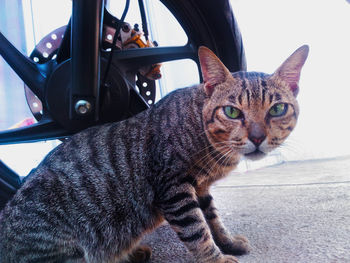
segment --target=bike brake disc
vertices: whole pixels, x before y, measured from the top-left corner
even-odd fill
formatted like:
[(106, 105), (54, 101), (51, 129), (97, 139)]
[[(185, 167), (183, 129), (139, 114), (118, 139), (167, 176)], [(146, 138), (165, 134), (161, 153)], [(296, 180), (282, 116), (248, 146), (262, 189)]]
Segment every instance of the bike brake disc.
[[(55, 59), (58, 51), (63, 39), (66, 28), (66, 26), (63, 26), (54, 30), (41, 39), (39, 43), (35, 47), (29, 57), (36, 63), (43, 64)], [(140, 94), (148, 104), (152, 104), (155, 102), (156, 90), (155, 85), (155, 81), (144, 76), (139, 72), (138, 72), (136, 76), (137, 77), (136, 84), (138, 90)], [(25, 97), (28, 105), (34, 117), (38, 121), (42, 118), (44, 109), (41, 100), (32, 92), (28, 86), (24, 85)], [(103, 33), (103, 37), (102, 46), (110, 44), (115, 32), (112, 28), (108, 26), (104, 26)]]

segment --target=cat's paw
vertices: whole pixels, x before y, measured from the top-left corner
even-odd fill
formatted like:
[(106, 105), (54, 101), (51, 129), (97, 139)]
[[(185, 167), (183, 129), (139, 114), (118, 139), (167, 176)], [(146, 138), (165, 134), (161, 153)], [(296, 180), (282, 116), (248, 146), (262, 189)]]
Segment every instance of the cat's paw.
[(237, 258), (233, 256), (226, 255), (224, 256), (218, 261), (216, 262), (219, 263), (239, 263), (239, 262)]
[(249, 253), (251, 249), (248, 239), (246, 237), (239, 235), (232, 237), (231, 238), (217, 244), (222, 252), (225, 254), (234, 255), (241, 255)]

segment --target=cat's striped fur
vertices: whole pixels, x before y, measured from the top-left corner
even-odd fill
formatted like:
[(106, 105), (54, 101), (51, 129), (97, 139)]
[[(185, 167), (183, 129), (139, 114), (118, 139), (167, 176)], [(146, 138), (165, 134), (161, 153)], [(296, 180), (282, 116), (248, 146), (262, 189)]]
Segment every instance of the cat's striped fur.
[[(134, 117), (121, 122), (90, 128), (73, 136), (52, 151), (30, 175), (22, 187), (0, 214), (0, 263), (15, 262), (141, 262), (150, 256), (149, 248), (137, 248), (138, 242), (144, 234), (155, 229), (164, 219), (168, 222), (199, 263), (214, 262), (223, 263), (238, 262), (234, 255), (249, 252), (248, 240), (242, 236), (231, 237), (220, 221), (208, 189), (211, 184), (224, 176), (236, 166), (242, 154), (255, 158), (259, 157), (281, 144), (294, 127), (298, 113), (298, 107), (295, 99), (300, 70), (306, 58), (308, 49), (304, 46), (297, 51), (272, 75), (242, 72), (231, 75), (211, 51), (200, 47), (199, 55), (205, 84), (174, 91), (148, 110)], [(291, 106), (282, 117), (266, 117), (269, 109), (281, 101)], [(240, 109), (242, 116), (238, 118), (228, 118), (223, 109), (228, 104)]]

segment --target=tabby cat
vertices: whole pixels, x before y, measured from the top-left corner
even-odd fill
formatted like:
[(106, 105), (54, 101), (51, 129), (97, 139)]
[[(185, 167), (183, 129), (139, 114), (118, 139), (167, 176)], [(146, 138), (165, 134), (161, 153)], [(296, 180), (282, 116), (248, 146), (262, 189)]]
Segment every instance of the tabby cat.
[(90, 128), (75, 135), (50, 152), (37, 168), (30, 174), (22, 187), (7, 205), (0, 215), (0, 263), (15, 262), (143, 262), (149, 259), (151, 252), (149, 247), (137, 245), (142, 236), (154, 229), (166, 220), (199, 263), (209, 262), (224, 263), (238, 262), (236, 255), (247, 253), (250, 247), (246, 238), (242, 236), (231, 236), (220, 221), (209, 188), (212, 183), (228, 174), (238, 163), (242, 155), (252, 159), (259, 159), (281, 144), (295, 127), (299, 110), (296, 99), (300, 72), (308, 54), (308, 46), (303, 46), (295, 52), (271, 75), (253, 72), (243, 72), (231, 73), (211, 51), (204, 47), (199, 47), (199, 57), (204, 83), (197, 86), (176, 90), (164, 98), (150, 109), (124, 121)]

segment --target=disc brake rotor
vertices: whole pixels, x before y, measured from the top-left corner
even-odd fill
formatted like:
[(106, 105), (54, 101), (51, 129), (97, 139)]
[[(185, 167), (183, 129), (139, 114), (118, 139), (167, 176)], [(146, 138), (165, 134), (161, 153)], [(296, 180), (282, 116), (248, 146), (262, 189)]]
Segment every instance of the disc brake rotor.
[[(67, 26), (63, 26), (53, 31), (44, 37), (35, 47), (35, 48), (30, 55), (30, 57), (34, 62), (39, 64), (43, 64), (47, 62), (52, 59), (56, 59), (56, 54), (64, 36), (64, 33)], [(26, 100), (31, 111), (35, 119), (39, 121), (42, 117), (43, 113), (43, 107), (42, 103), (38, 97), (30, 90), (28, 86), (24, 85), (25, 94)]]
[[(35, 47), (35, 48), (29, 56), (35, 63), (42, 64), (46, 63), (51, 60), (56, 58), (56, 55), (61, 44), (66, 29), (66, 25), (56, 29), (44, 37)], [(155, 102), (156, 90), (155, 79), (159, 78), (161, 74), (155, 75), (154, 79), (152, 79), (145, 77), (142, 71), (145, 69), (141, 69), (137, 74), (136, 86), (140, 94), (149, 105), (153, 104)], [(24, 85), (25, 95), (27, 103), (35, 119), (39, 121), (42, 117), (45, 110), (41, 101), (26, 85)], [(111, 40), (113, 37), (115, 32), (112, 27), (104, 26), (103, 33), (103, 37), (102, 46), (110, 46)], [(119, 43), (117, 43), (117, 48), (121, 49), (118, 47)], [(155, 67), (150, 66), (152, 70)], [(138, 46), (139, 49), (143, 47)]]

